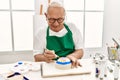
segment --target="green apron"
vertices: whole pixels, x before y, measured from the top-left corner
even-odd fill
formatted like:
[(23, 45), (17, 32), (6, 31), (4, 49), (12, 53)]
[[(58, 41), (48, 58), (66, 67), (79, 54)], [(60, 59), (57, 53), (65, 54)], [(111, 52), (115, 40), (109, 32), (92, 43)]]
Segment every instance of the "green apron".
[(75, 48), (72, 36), (72, 33), (66, 24), (64, 24), (65, 27), (68, 32), (63, 36), (61, 37), (53, 36), (49, 36), (49, 28), (48, 26), (47, 30), (46, 42), (47, 42), (46, 48), (50, 50), (54, 50), (56, 55), (58, 55), (60, 57), (65, 57), (71, 53), (75, 51)]

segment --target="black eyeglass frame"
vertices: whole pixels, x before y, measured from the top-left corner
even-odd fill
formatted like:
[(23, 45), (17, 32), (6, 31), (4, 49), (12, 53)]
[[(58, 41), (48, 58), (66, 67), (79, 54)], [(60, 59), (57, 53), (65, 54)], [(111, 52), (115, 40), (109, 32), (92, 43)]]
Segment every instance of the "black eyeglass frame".
[(53, 24), (53, 22), (54, 24), (56, 20), (59, 24), (63, 22), (64, 20), (64, 18), (56, 18), (58, 19), (52, 18), (48, 18), (48, 21)]

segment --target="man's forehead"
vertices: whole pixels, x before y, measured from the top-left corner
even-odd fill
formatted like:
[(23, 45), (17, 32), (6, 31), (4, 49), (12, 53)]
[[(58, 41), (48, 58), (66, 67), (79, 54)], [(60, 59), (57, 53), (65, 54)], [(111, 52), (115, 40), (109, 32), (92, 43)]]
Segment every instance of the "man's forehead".
[(61, 17), (65, 16), (64, 10), (61, 8), (58, 9), (58, 8), (53, 9), (55, 8), (50, 8), (47, 14), (48, 17)]
[(64, 8), (60, 7), (49, 7), (48, 10), (48, 12), (58, 10), (56, 11), (61, 11), (62, 12), (63, 11), (64, 13)]

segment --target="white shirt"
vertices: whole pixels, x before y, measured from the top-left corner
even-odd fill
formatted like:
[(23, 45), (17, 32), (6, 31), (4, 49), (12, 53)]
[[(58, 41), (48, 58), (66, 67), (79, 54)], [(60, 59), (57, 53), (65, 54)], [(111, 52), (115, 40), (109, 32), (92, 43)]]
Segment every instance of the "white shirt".
[[(33, 47), (34, 50), (33, 51), (34, 54), (32, 55), (41, 54), (45, 51), (43, 50), (46, 49), (46, 39), (47, 31), (47, 27), (45, 28), (40, 30), (38, 34), (37, 32), (34, 36), (34, 40)], [(80, 32), (76, 27), (75, 25), (71, 23), (67, 23), (68, 26), (72, 33), (73, 39), (75, 45), (75, 49), (82, 49), (83, 47), (83, 40)], [(64, 27), (63, 29), (58, 32), (55, 32), (49, 29), (49, 35), (51, 36), (55, 35), (53, 36), (60, 36), (58, 37), (64, 36), (67, 32), (66, 28)]]

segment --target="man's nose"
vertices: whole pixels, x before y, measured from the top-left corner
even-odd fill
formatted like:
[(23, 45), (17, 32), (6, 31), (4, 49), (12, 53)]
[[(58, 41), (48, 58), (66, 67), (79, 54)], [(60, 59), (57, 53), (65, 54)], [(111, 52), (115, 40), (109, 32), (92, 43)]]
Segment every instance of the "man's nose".
[(58, 21), (56, 20), (55, 19), (54, 25), (59, 25)]

